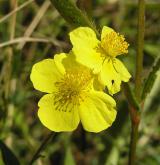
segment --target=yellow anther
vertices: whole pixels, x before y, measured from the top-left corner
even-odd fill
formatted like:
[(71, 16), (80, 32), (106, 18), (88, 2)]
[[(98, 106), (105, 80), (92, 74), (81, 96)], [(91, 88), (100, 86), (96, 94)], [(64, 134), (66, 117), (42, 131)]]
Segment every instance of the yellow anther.
[(119, 34), (120, 33), (117, 33), (114, 31), (109, 33), (103, 38), (102, 39), (100, 45), (103, 50), (104, 53), (105, 51), (105, 54), (109, 56), (114, 57), (118, 55), (128, 53), (128, 47), (129, 45), (125, 40), (124, 36)]
[[(56, 107), (56, 110), (61, 110), (66, 112), (66, 110), (70, 112), (70, 111), (72, 108), (72, 106), (78, 105), (83, 101), (86, 96), (87, 89), (89, 89), (92, 78), (91, 72), (87, 69), (86, 68), (76, 69), (75, 67), (75, 70), (67, 70), (67, 71), (62, 80), (60, 81), (55, 83), (58, 92), (55, 94), (54, 103)], [(70, 107), (70, 108), (68, 107), (69, 105)]]

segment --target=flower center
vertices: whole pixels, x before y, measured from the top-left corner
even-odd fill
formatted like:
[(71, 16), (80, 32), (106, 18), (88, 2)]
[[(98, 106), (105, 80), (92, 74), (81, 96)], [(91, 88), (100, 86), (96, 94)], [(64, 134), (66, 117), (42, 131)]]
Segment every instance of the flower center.
[(88, 90), (91, 88), (91, 83), (92, 77), (91, 73), (88, 69), (84, 68), (76, 68), (73, 70), (67, 70), (65, 75), (64, 76), (61, 80), (61, 81), (55, 83), (56, 87), (57, 87), (57, 91), (55, 94), (54, 103), (56, 107), (56, 110), (62, 111), (67, 112), (65, 111), (71, 112), (74, 106), (79, 106), (81, 102), (83, 102), (85, 98), (87, 95)]
[(115, 57), (118, 55), (119, 55), (123, 54), (128, 53), (128, 49), (127, 51), (129, 45), (125, 40), (124, 36), (119, 34), (114, 31), (113, 31), (109, 33), (104, 37), (103, 37), (100, 43), (97, 48), (100, 53), (104, 54), (104, 56), (108, 56)]

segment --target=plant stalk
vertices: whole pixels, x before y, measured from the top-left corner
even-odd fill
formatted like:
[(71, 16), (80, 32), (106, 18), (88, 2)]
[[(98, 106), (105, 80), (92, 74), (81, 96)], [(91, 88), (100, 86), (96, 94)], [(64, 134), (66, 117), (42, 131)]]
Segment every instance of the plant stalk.
[(131, 137), (130, 147), (129, 158), (129, 163), (127, 164), (131, 165), (135, 165), (136, 156), (136, 152), (134, 151), (136, 151), (138, 136), (138, 132), (139, 122), (135, 123), (132, 122), (132, 126)]
[[(137, 50), (136, 63), (136, 67), (135, 84), (135, 95), (138, 101), (141, 102), (141, 91), (142, 81), (143, 63), (143, 58), (144, 40), (145, 22), (145, 0), (139, 0), (138, 3), (138, 21), (137, 34), (138, 32), (137, 39)], [(131, 136), (130, 149), (129, 156), (129, 160), (128, 164), (131, 165), (135, 165), (136, 155), (136, 149), (138, 137), (138, 131), (140, 120), (140, 114), (138, 110), (131, 106), (130, 108), (131, 124), (132, 125)]]
[[(8, 47), (8, 51), (6, 65), (7, 66), (6, 69), (7, 74), (6, 76), (6, 80), (5, 85), (6, 83), (5, 92), (6, 106), (7, 114), (7, 118), (5, 123), (5, 127), (11, 129), (12, 127), (15, 109), (15, 106), (13, 102), (11, 101), (9, 101), (9, 97), (14, 94), (14, 93), (16, 89), (16, 79), (13, 79), (12, 74), (12, 63), (13, 59), (14, 51), (12, 47)], [(9, 36), (10, 40), (14, 39), (16, 30), (16, 17), (17, 17), (16, 13), (14, 14), (13, 14), (9, 22), (9, 30), (8, 28)], [(16, 9), (18, 4), (18, 1), (16, 0), (10, 0), (10, 6), (12, 10)], [(7, 145), (10, 147), (12, 146), (12, 142), (13, 142), (12, 136), (7, 136), (6, 140), (5, 140)]]
[(138, 5), (138, 19), (137, 36), (137, 50), (136, 63), (136, 67), (135, 84), (135, 94), (138, 100), (140, 101), (141, 93), (142, 78), (143, 66), (143, 55), (144, 43), (144, 39), (145, 23), (145, 0), (139, 0)]

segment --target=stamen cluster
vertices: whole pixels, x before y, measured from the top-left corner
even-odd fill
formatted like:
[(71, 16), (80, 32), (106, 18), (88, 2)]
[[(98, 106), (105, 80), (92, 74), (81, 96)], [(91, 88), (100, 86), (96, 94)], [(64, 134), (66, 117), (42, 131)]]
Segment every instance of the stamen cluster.
[[(87, 89), (89, 89), (92, 78), (91, 75), (91, 71), (90, 73), (88, 69), (81, 68), (83, 69), (67, 70), (65, 75), (64, 76), (61, 80), (61, 81), (55, 83), (56, 88), (57, 86), (57, 91), (58, 91), (55, 95), (54, 99), (54, 103), (56, 107), (56, 110), (61, 110), (66, 112), (66, 110), (72, 111), (70, 110), (76, 105), (80, 105), (80, 102), (83, 102), (85, 97), (86, 97)], [(71, 106), (70, 108), (67, 106)]]
[(114, 32), (111, 32), (104, 37), (102, 39), (100, 45), (101, 43), (101, 49), (102, 47), (104, 51), (108, 56), (112, 56), (114, 57), (121, 54), (128, 53), (128, 49), (127, 51), (129, 45), (125, 40), (124, 36), (119, 34), (120, 33), (117, 33), (113, 31)]

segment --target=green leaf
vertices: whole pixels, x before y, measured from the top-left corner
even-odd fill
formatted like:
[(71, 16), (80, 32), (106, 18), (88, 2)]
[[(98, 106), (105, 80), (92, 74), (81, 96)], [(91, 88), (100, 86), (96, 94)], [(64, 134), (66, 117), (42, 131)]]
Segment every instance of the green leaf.
[(160, 68), (160, 57), (156, 62), (154, 66), (153, 65), (152, 70), (149, 75), (146, 81), (145, 82), (142, 93), (142, 97), (141, 95), (142, 100), (146, 100), (145, 99), (148, 93), (150, 93), (151, 90), (157, 77), (157, 72)]
[(3, 141), (0, 140), (0, 147), (1, 153), (3, 160), (4, 164), (7, 165), (20, 165), (19, 161), (18, 160), (14, 154), (3, 142)]
[(123, 83), (122, 86), (123, 90), (130, 105), (139, 112), (140, 111), (140, 107), (138, 102), (135, 96), (135, 95), (131, 89), (130, 85), (127, 83)]
[(149, 52), (149, 55), (155, 58), (158, 56), (159, 52), (159, 46), (155, 44), (151, 44), (147, 43), (149, 44), (146, 43), (144, 47), (144, 49), (148, 54)]
[(90, 20), (87, 16), (87, 14), (84, 14), (76, 5), (72, 0), (50, 0), (55, 7), (61, 15), (68, 23), (74, 27), (84, 26), (88, 26), (94, 30), (97, 34), (97, 35), (99, 34), (96, 29), (95, 26), (91, 20), (90, 22)]

